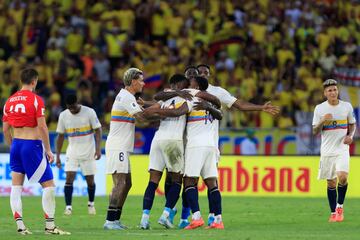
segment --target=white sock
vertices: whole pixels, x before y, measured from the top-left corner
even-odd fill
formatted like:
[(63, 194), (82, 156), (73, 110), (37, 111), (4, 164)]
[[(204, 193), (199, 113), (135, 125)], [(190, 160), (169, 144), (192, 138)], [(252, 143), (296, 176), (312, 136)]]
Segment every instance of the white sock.
[(196, 211), (198, 212), (193, 213), (192, 218), (194, 220), (199, 220), (201, 217), (200, 211)]
[(68, 209), (72, 210), (72, 206), (70, 205), (68, 205), (67, 204), (66, 209)]
[(49, 229), (53, 229), (55, 226), (54, 220), (55, 210), (55, 187), (46, 187), (48, 188), (43, 188), (42, 202), (43, 210), (45, 214), (45, 218), (46, 228)]
[(142, 220), (146, 221), (149, 220), (149, 214), (143, 213), (142, 216)]
[(170, 213), (167, 209), (164, 209), (162, 215), (167, 218), (169, 217)]
[(343, 208), (343, 204), (340, 204), (338, 202), (336, 208)]
[(215, 216), (215, 223), (221, 223), (222, 221), (222, 217), (220, 213), (219, 215)]
[(89, 206), (94, 207), (94, 202), (92, 202), (88, 201), (88, 206), (91, 207)]
[(11, 186), (10, 203), (13, 215), (15, 219), (17, 226), (18, 229), (26, 229), (22, 219), (22, 203), (21, 196), (23, 188), (21, 185)]

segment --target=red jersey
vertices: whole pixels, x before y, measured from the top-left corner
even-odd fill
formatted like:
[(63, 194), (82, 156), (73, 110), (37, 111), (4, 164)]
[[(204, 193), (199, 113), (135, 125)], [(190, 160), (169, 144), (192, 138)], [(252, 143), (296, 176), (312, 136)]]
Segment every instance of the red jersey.
[(10, 96), (6, 102), (3, 111), (4, 111), (3, 116), (3, 122), (8, 122), (10, 126), (15, 127), (37, 127), (37, 118), (44, 117), (45, 113), (45, 108), (43, 100), (37, 95), (31, 91), (27, 90), (21, 90)]

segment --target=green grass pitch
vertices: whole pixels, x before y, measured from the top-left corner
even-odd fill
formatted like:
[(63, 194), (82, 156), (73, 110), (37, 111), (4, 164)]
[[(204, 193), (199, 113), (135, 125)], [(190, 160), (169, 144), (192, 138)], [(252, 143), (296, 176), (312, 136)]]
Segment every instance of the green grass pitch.
[[(19, 236), (16, 232), (16, 225), (12, 218), (8, 197), (0, 197), (0, 204), (1, 208), (0, 215), (0, 239), (53, 239), (57, 238), (66, 239), (98, 239), (102, 240), (109, 239), (140, 239), (144, 240), (175, 239), (207, 240), (214, 239), (242, 239), (246, 240), (267, 239), (308, 239), (317, 240), (322, 239), (326, 240), (333, 239), (360, 239), (360, 208), (359, 199), (346, 199), (345, 206), (345, 221), (341, 223), (328, 223), (329, 212), (326, 198), (291, 198), (223, 197), (223, 218), (225, 225), (225, 230), (206, 230), (202, 228), (194, 230), (180, 230), (176, 229), (166, 230), (156, 222), (163, 209), (164, 199), (160, 197), (156, 197), (150, 219), (152, 230), (141, 230), (136, 227), (141, 219), (142, 197), (130, 196), (125, 204), (122, 217), (122, 222), (131, 228), (125, 231), (106, 231), (102, 229), (105, 217), (108, 201), (108, 197), (96, 197), (97, 216), (91, 216), (87, 215), (87, 198), (73, 198), (73, 215), (69, 217), (62, 214), (64, 209), (64, 198), (57, 198), (56, 224), (61, 228), (71, 232), (72, 236), (48, 236), (43, 233), (44, 223), (40, 197), (23, 197), (23, 217), (26, 225), (35, 234), (31, 236)], [(207, 199), (201, 196), (200, 201), (203, 217), (207, 219)], [(175, 218), (175, 222), (178, 223), (180, 213)], [(182, 208), (179, 200), (177, 207)]]

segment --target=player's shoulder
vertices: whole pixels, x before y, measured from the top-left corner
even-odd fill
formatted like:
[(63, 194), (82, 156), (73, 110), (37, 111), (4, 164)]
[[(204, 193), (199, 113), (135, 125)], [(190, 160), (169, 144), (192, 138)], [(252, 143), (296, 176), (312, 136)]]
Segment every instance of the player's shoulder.
[(328, 105), (327, 101), (323, 101), (325, 102), (320, 103), (315, 106), (315, 110), (317, 110), (327, 107)]
[(344, 106), (352, 108), (352, 104), (349, 102), (341, 100), (339, 100), (339, 103), (343, 105)]
[(68, 109), (63, 110), (61, 113), (60, 111), (59, 118), (59, 119), (64, 117), (65, 115), (65, 117), (71, 115), (70, 110)]
[(132, 94), (127, 90), (123, 88), (123, 89), (120, 90), (116, 97), (116, 101), (120, 101), (118, 102), (129, 100), (136, 100), (134, 95)]
[(93, 108), (83, 105), (81, 105), (81, 111), (85, 112), (86, 113), (90, 113), (95, 112)]
[(218, 92), (227, 92), (225, 93), (229, 92), (225, 89), (219, 86), (215, 86), (210, 84), (209, 85), (207, 89), (207, 91), (211, 93), (211, 91)]

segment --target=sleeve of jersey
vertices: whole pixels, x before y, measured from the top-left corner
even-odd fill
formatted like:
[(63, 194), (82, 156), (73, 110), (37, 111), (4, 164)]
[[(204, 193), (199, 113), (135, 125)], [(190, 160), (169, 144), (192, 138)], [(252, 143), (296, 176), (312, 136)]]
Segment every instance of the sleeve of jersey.
[(123, 105), (128, 112), (129, 114), (133, 115), (142, 111), (141, 108), (136, 101), (135, 97), (129, 98), (131, 97), (126, 97), (125, 99), (124, 97), (124, 101), (123, 104), (125, 105)]
[(97, 116), (95, 111), (93, 109), (91, 112), (91, 117), (90, 121), (91, 123), (92, 129), (96, 129), (101, 127), (101, 124)]
[(348, 123), (351, 124), (355, 124), (356, 122), (356, 120), (353, 108), (351, 104), (349, 102), (349, 110), (347, 118), (348, 118)]
[(317, 125), (320, 121), (320, 117), (318, 111), (318, 106), (316, 106), (314, 112), (314, 114), (312, 124), (313, 126)]
[(221, 103), (226, 105), (229, 108), (231, 108), (233, 104), (234, 104), (237, 99), (238, 98), (236, 98), (230, 94), (227, 90), (224, 89), (219, 87), (219, 99)]
[(45, 108), (44, 101), (38, 96), (36, 96), (37, 107), (36, 108), (36, 116), (37, 118), (44, 117), (45, 115)]
[(63, 116), (61, 113), (58, 120), (56, 132), (62, 134), (66, 133), (65, 132), (65, 127), (63, 121)]

